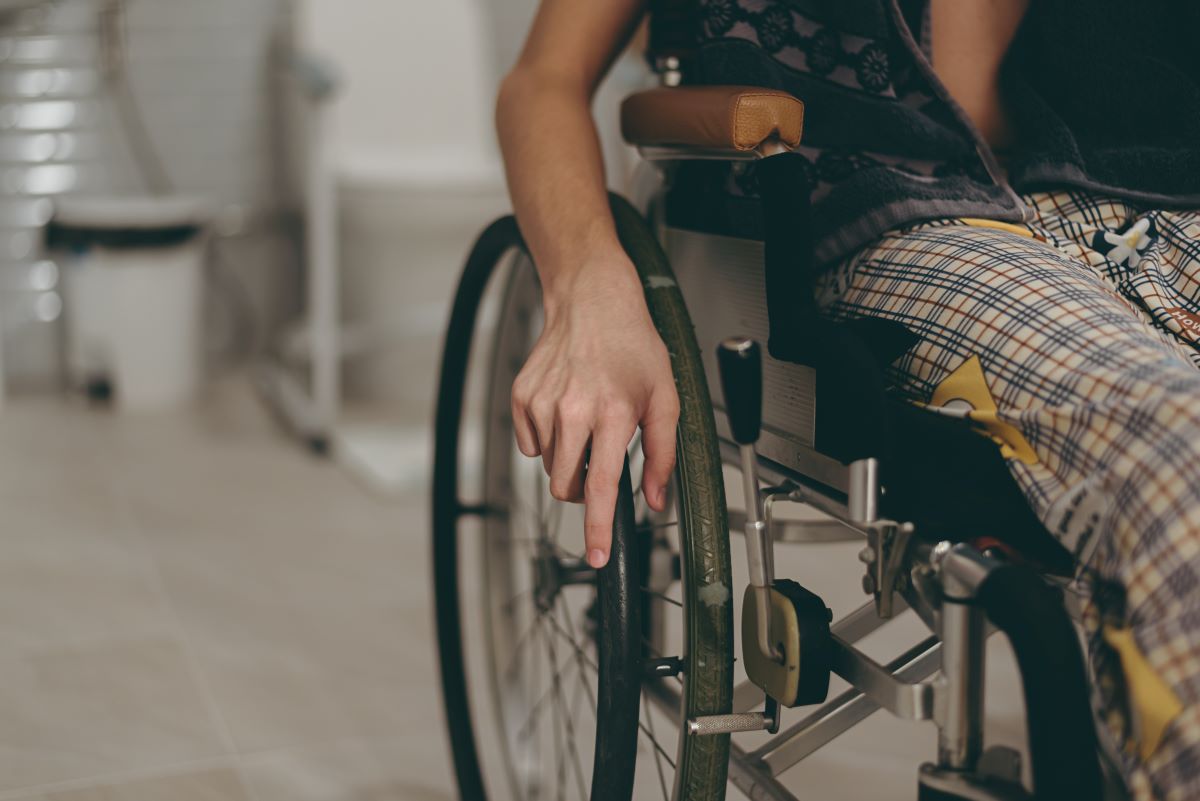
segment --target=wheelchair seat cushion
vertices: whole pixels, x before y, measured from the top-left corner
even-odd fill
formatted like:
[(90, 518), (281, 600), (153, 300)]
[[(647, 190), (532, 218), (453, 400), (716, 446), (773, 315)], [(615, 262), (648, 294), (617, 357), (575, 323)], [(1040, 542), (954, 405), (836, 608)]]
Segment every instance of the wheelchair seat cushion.
[(812, 341), (810, 362), (816, 369), (816, 450), (845, 463), (871, 456), (880, 459), (885, 493), (880, 508), (887, 518), (915, 523), (917, 536), (927, 540), (974, 541), (988, 536), (1005, 544), (1042, 569), (1063, 576), (1074, 571), (1074, 558), (1045, 528), (1022, 493), (996, 442), (973, 428), (969, 420), (948, 417), (917, 406), (893, 393), (883, 367), (915, 341), (903, 326), (873, 317), (834, 322), (821, 318), (809, 320), (807, 335)]
[(986, 536), (1002, 542), (1045, 571), (1070, 576), (1075, 559), (1045, 528), (1021, 491), (997, 443), (973, 428), (969, 420), (949, 417), (921, 408), (894, 393), (884, 368), (916, 341), (904, 326), (885, 319), (867, 317), (835, 321), (812, 314), (803, 334), (810, 340), (809, 361), (816, 369), (816, 446), (819, 451), (845, 463), (872, 456), (881, 460), (883, 486), (882, 511), (888, 518), (915, 523), (918, 537), (929, 540), (973, 541)]
[(800, 143), (804, 118), (804, 104), (786, 92), (749, 86), (696, 86), (652, 89), (633, 94), (621, 104), (621, 132), (628, 143), (640, 146), (685, 147), (722, 150), (754, 151), (769, 143), (777, 143), (785, 148), (794, 148)]
[(996, 444), (961, 421), (921, 409), (906, 401), (888, 397), (889, 457), (884, 463), (883, 481), (887, 491), (882, 504), (886, 516), (915, 522), (919, 537), (929, 540), (974, 541), (984, 538), (999, 540), (1044, 571), (1065, 577), (1074, 574), (1075, 558), (1040, 522), (1015, 480)]

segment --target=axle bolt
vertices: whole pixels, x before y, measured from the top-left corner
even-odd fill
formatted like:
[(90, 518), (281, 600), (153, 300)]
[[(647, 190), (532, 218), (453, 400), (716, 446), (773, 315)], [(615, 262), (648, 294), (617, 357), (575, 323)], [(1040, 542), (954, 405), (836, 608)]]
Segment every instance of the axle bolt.
[(645, 673), (648, 678), (666, 678), (678, 676), (683, 670), (683, 661), (679, 658), (673, 656), (646, 660), (644, 663)]

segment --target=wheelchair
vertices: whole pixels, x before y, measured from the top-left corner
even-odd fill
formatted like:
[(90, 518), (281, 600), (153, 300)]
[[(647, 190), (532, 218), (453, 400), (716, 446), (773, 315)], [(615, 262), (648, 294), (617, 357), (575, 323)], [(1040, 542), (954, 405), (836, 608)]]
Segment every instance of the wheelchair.
[[(511, 216), (494, 222), (475, 242), (456, 296), (446, 337), (437, 409), (432, 509), (437, 632), (446, 719), (461, 798), (720, 801), (731, 787), (749, 799), (793, 800), (783, 774), (880, 709), (902, 719), (936, 724), (937, 753), (914, 770), (920, 800), (1123, 798), (1118, 775), (1098, 742), (1080, 642), (1069, 612), (1076, 607), (1070, 555), (1034, 519), (991, 441), (966, 428), (934, 437), (916, 406), (897, 411), (899, 446), (849, 459), (822, 446), (829, 394), (820, 392), (822, 370), (765, 356), (757, 343), (768, 337), (764, 240), (706, 227), (702, 216), (677, 213), (679, 165), (704, 160), (754, 162), (788, 151), (801, 140), (804, 105), (787, 94), (750, 87), (679, 87), (679, 60), (652, 27), (651, 46), (664, 86), (633, 94), (622, 106), (622, 131), (643, 156), (634, 202), (611, 198), (619, 236), (641, 275), (650, 312), (671, 356), (681, 407), (669, 514), (654, 513), (635, 490), (641, 461), (635, 441), (621, 481), (610, 563), (596, 572), (583, 561), (580, 508), (553, 500), (540, 464), (523, 457), (515, 446), (510, 413), (510, 387), (540, 329), (541, 304), (536, 273)], [(865, 604), (837, 619), (817, 592), (775, 573), (775, 551), (857, 539)], [(1030, 764), (1009, 747), (983, 748), (985, 642), (994, 631), (1007, 635), (1020, 669)], [(858, 644), (905, 610), (912, 610), (929, 632), (901, 653), (877, 662)], [(739, 596), (732, 555), (740, 533), (746, 554)], [(820, 512), (803, 516), (784, 514), (798, 504)], [(831, 676), (847, 687), (830, 698)]]

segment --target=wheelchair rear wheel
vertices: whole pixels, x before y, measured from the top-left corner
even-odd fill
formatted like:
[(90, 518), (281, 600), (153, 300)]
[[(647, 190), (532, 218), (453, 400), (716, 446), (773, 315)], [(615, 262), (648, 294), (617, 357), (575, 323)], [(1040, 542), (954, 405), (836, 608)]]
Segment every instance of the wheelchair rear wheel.
[[(540, 329), (540, 293), (534, 271), (510, 219), (486, 231), (468, 264), (447, 339), (439, 401), (434, 484), (434, 546), (439, 645), (445, 703), (461, 797), (471, 799), (647, 799), (717, 801), (725, 796), (729, 736), (687, 736), (687, 718), (729, 711), (732, 689), (732, 630), (728, 544), (720, 468), (708, 396), (692, 398), (699, 361), (693, 340), (690, 350), (668, 344), (681, 386), (680, 464), (673, 485), (674, 511), (654, 515), (634, 490), (641, 462), (634, 452), (622, 483), (610, 565), (597, 573), (582, 560), (582, 509), (552, 499), (540, 461), (525, 459), (515, 447), (509, 408), (510, 387)], [(464, 504), (459, 491), (472, 465), (461, 464), (465, 375), (473, 342), (488, 357), (481, 409), (482, 471), (476, 478), (478, 501)], [(508, 274), (492, 338), (471, 337), (488, 274), (498, 262), (508, 264)], [(690, 334), (681, 305), (666, 315), (666, 323)], [(693, 424), (699, 414), (707, 415), (707, 425)]]

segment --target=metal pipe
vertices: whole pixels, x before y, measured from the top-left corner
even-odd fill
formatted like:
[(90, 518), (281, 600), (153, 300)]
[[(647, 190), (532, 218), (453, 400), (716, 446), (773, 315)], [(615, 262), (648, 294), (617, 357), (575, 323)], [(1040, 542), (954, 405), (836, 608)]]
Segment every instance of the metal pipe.
[(728, 777), (731, 783), (751, 801), (797, 801), (797, 797), (784, 787), (771, 773), (762, 761), (743, 751), (736, 743), (732, 743), (731, 748)]
[(939, 727), (938, 762), (940, 767), (962, 770), (973, 770), (982, 750), (984, 705), (986, 620), (983, 611), (971, 603), (980, 584), (999, 563), (963, 543), (946, 549), (939, 544), (933, 551), (934, 565), (940, 578), (944, 597), (940, 618), (940, 637), (943, 642), (943, 668), (935, 705), (935, 721)]
[(757, 633), (757, 646), (762, 654), (773, 661), (782, 662), (782, 655), (771, 640), (770, 628), (771, 614), (770, 588), (773, 581), (773, 575), (769, 536), (763, 519), (762, 500), (757, 478), (757, 457), (753, 444), (742, 444), (739, 448), (742, 465), (745, 517), (744, 531), (746, 542), (749, 582), (753, 586), (758, 618)]
[(924, 720), (934, 716), (934, 687), (928, 683), (910, 683), (897, 679), (891, 670), (875, 662), (836, 636), (831, 636), (832, 653), (831, 666), (833, 671), (889, 712), (902, 719)]
[(769, 586), (754, 586), (754, 593), (759, 623), (757, 627), (757, 644), (760, 651), (763, 655), (777, 662), (783, 662), (783, 656), (780, 650), (771, 641), (771, 632), (770, 628), (771, 616), (771, 591)]
[[(749, 755), (762, 760), (771, 774), (777, 776), (831, 741), (877, 710), (880, 705), (856, 688), (851, 688), (822, 706)], [(888, 663), (886, 669), (893, 672), (895, 679), (906, 682), (922, 681), (938, 669), (942, 645), (932, 636)]]
[(856, 689), (852, 688), (822, 705), (817, 710), (753, 753), (765, 764), (770, 775), (778, 776), (784, 771), (798, 763), (868, 717), (879, 709), (878, 704)]
[(849, 464), (849, 479), (848, 506), (850, 516), (859, 523), (870, 523), (878, 520), (879, 461), (873, 458), (864, 458)]
[(943, 605), (941, 619), (941, 637), (943, 644), (942, 673), (939, 690), (935, 697), (935, 720), (939, 727), (938, 748), (938, 763), (940, 767), (969, 771), (974, 768), (982, 749), (982, 725), (984, 709), (984, 621), (982, 613), (972, 605), (947, 601)]
[(747, 524), (760, 522), (763, 518), (759, 493), (757, 455), (753, 443), (739, 445), (739, 454), (742, 470), (744, 501)]

